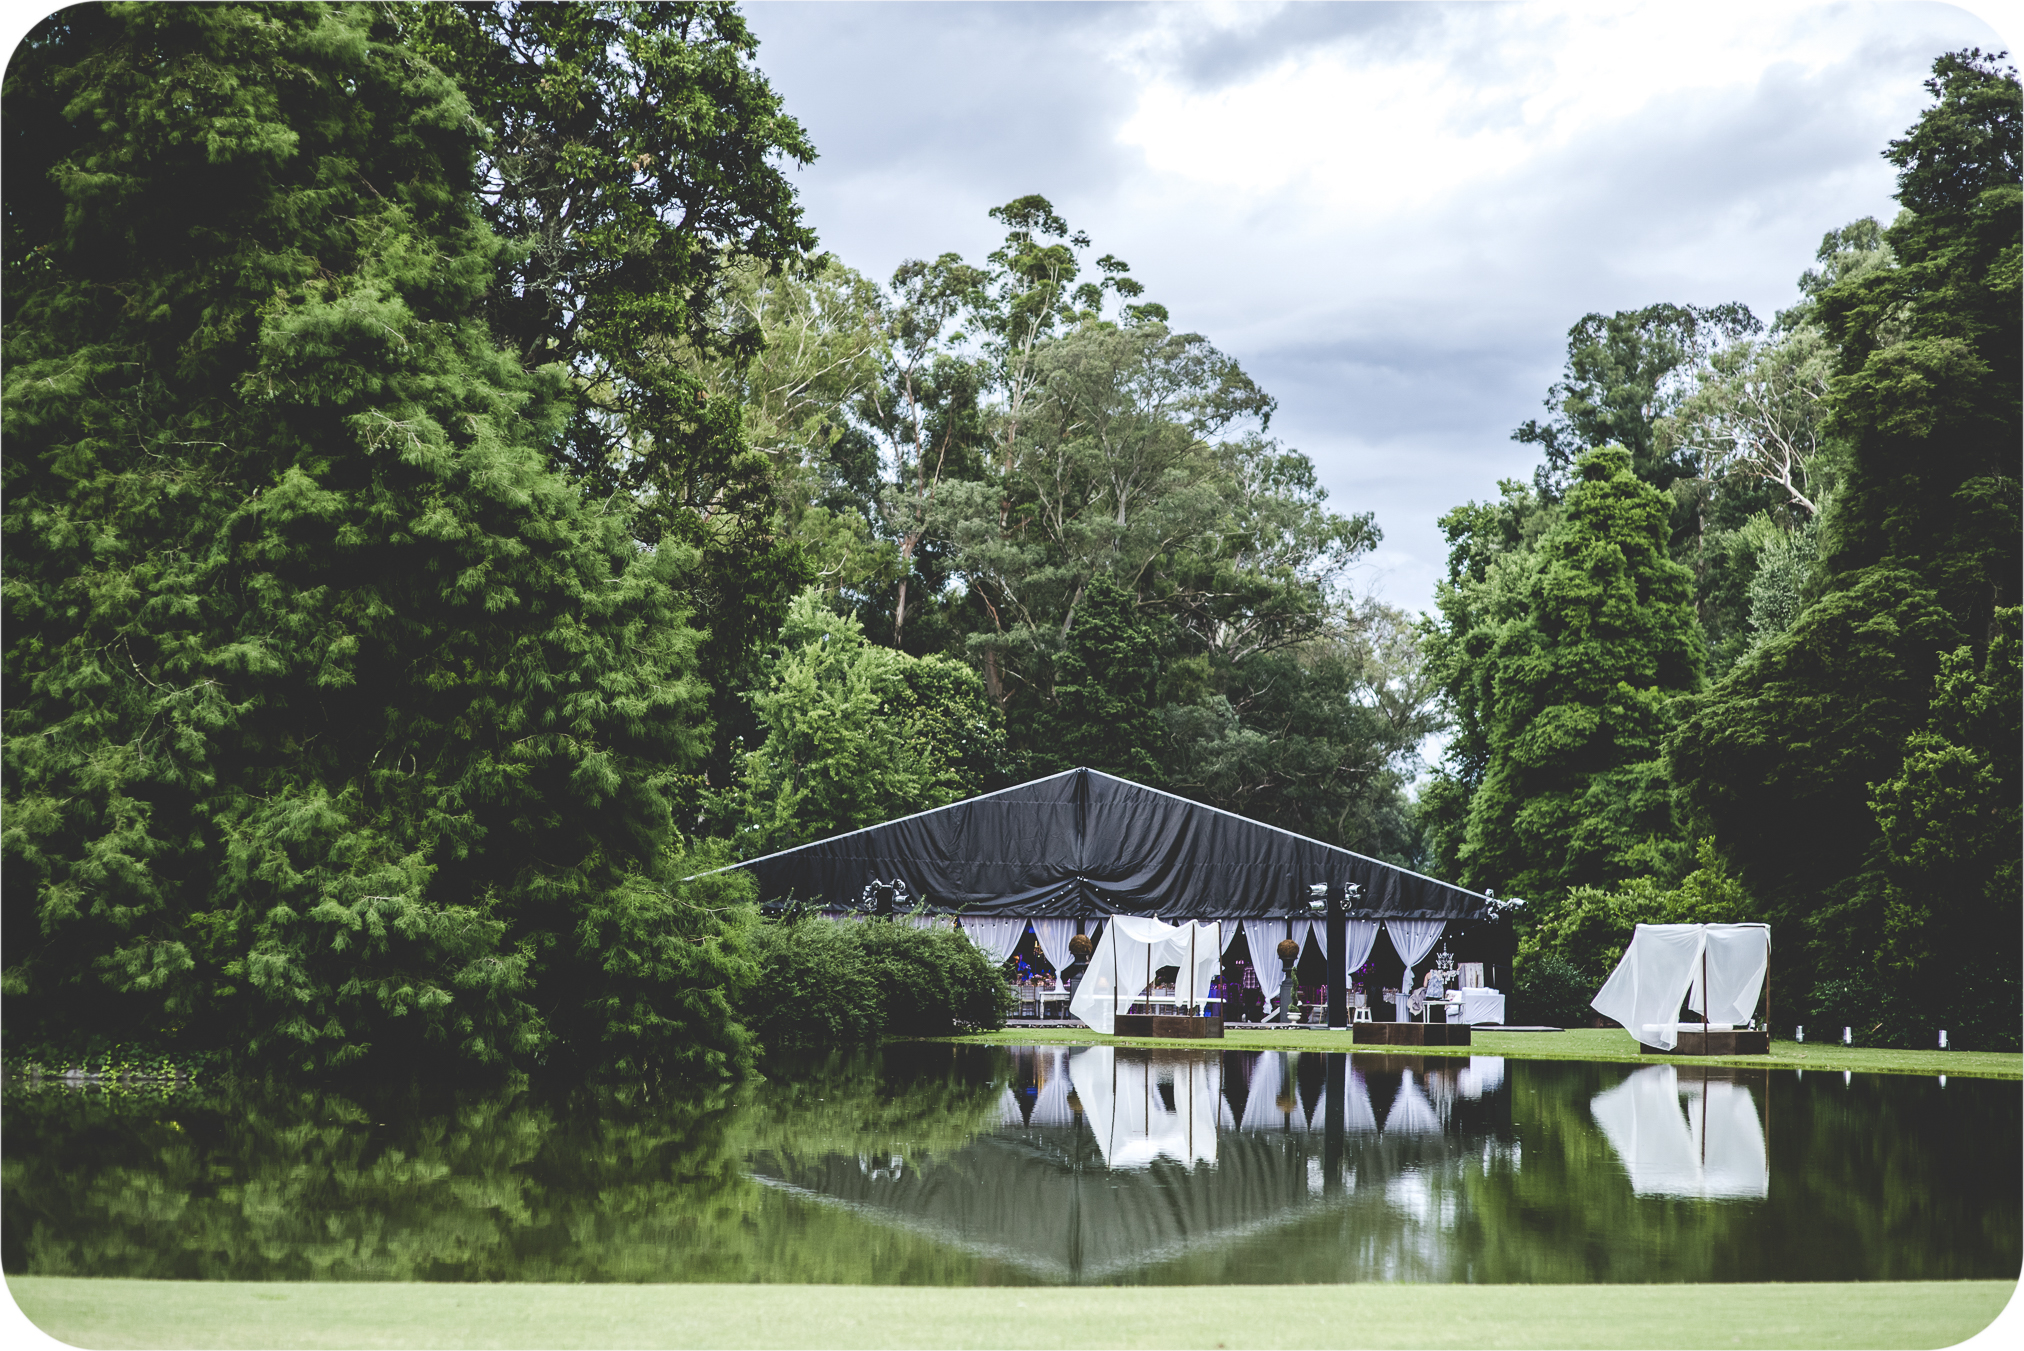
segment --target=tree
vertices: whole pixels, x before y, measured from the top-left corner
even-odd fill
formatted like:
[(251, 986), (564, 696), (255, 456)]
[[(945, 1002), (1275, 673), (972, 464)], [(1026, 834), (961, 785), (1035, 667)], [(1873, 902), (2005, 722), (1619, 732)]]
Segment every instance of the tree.
[(1132, 592), (1100, 573), (1085, 585), (1081, 618), (1053, 656), (1051, 689), (1016, 706), (1012, 726), (1015, 747), (1024, 753), (1033, 774), (1047, 774), (1085, 766), (1145, 783), (1159, 783), (1163, 730), (1160, 719), (1160, 662), (1171, 640), (1164, 624), (1140, 612)]
[(1545, 404), (1552, 416), (1546, 424), (1530, 419), (1513, 432), (1512, 439), (1542, 447), (1543, 461), (1534, 478), (1543, 497), (1556, 498), (1566, 485), (1579, 457), (1590, 448), (1614, 443), (1627, 448), (1637, 477), (1662, 490), (1696, 470), (1692, 461), (1659, 445), (1654, 429), (1683, 394), (1682, 373), (1721, 343), (1761, 331), (1762, 325), (1746, 307), (1735, 302), (1706, 308), (1663, 303), (1607, 316), (1590, 312), (1569, 329), (1565, 373), (1549, 390)]
[(769, 458), (748, 444), (735, 398), (713, 398), (692, 357), (749, 359), (760, 336), (750, 326), (713, 326), (715, 296), (742, 268), (801, 269), (815, 244), (783, 166), (812, 163), (816, 151), (754, 63), (758, 42), (735, 7), (724, 3), (508, 3), (406, 4), (391, 11), (408, 46), (458, 79), (486, 136), (476, 187), (484, 217), (513, 247), (500, 253), (485, 308), (494, 333), (529, 370), (558, 363), (570, 374), (569, 422), (549, 448), (591, 502), (631, 497), (634, 535), (648, 548), (669, 541), (696, 551), (684, 598), (711, 640), (701, 651), (715, 719), (729, 731), (743, 719), (736, 692), (751, 681), (756, 654), (777, 629), (789, 599), (810, 579), (807, 561), (774, 527), (775, 485)]
[[(1903, 813), (1926, 796), (1947, 752), (1912, 740), (1928, 727), (1935, 679), (1964, 680), (1956, 655), (1965, 643), (1973, 665), (2010, 681), (1996, 646), (1999, 615), (2018, 603), (2020, 525), (2015, 451), (2024, 428), (2019, 408), (2019, 82), (1999, 59), (1968, 50), (1939, 57), (1927, 86), (1937, 102), (1885, 154), (1899, 169), (1900, 218), (1882, 234), (1898, 266), (1851, 269), (1813, 296), (1814, 315), (1839, 354), (1826, 401), (1829, 432), (1847, 445), (1841, 483), (1822, 523), (1819, 575), (1809, 602), (1788, 631), (1755, 649), (1691, 712), (1668, 747), (1681, 799), (1781, 918), (1807, 925), (1806, 963), (1823, 981), (1888, 982), (1890, 917), (1914, 856), (1923, 871), (1940, 867), (1933, 848), (1911, 846)], [(1961, 869), (1995, 866), (1963, 838)], [(1878, 832), (1885, 813), (1893, 823), (1890, 840)]]
[(763, 684), (748, 695), (767, 734), (759, 746), (741, 755), (738, 785), (717, 800), (745, 858), (942, 805), (999, 785), (1005, 771), (1003, 721), (986, 700), (976, 673), (945, 657), (914, 658), (867, 640), (859, 620), (830, 612), (819, 589), (811, 588), (795, 599), (780, 635), (780, 647)]
[(1701, 642), (1691, 609), (1691, 575), (1666, 555), (1666, 497), (1635, 476), (1629, 451), (1612, 445), (1577, 460), (1580, 479), (1565, 495), (1561, 518), (1545, 531), (1535, 552), (1506, 554), (1490, 566), (1484, 603), (1469, 607), (1470, 631), (1446, 633), (1438, 656), (1444, 681), (1479, 721), (1486, 763), (1471, 802), (1460, 857), (1466, 883), (1529, 896), (1582, 883), (1605, 883), (1645, 869), (1637, 850), (1652, 838), (1672, 835), (1665, 784), (1657, 762), (1675, 698), (1696, 688), (1701, 678)]
[(564, 384), (493, 347), (478, 310), (504, 250), (474, 209), (476, 141), (467, 103), (450, 79), (397, 46), (385, 10), (304, 5), (71, 7), (37, 25), (8, 71), (5, 675), (6, 993), (14, 1029), (179, 1033), (274, 1064), (315, 1068), (422, 1057), (470, 1066), (563, 1057), (589, 1064), (720, 1072), (742, 1060), (748, 1043), (723, 997), (747, 979), (736, 884), (693, 888), (669, 812), (675, 776), (704, 745), (696, 635), (677, 599), (686, 550), (640, 551), (623, 510), (591, 510), (547, 458), (570, 409)]
[[(2009, 608), (1997, 614), (1996, 636), (1979, 667), (1972, 647), (1964, 645), (1942, 657), (1926, 724), (1906, 739), (1900, 771), (1871, 789), (1870, 804), (1881, 837), (1886, 903), (1880, 965), (1891, 986), (1968, 1044), (2015, 1047), (2019, 982), (2014, 937), (2020, 888), (2020, 752), (2024, 752), (2024, 725), (2020, 725), (2019, 609)], [(1951, 971), (1950, 989), (1935, 998), (1929, 985), (1934, 970)]]

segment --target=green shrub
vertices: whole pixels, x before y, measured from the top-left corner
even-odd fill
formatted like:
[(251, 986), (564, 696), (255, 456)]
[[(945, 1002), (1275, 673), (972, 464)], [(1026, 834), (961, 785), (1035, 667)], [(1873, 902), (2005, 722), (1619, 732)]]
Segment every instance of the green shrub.
[(960, 1025), (987, 1028), (1002, 1027), (1011, 996), (1002, 975), (969, 940), (952, 931), (919, 929), (882, 921), (835, 921), (813, 917), (763, 922), (752, 940), (760, 977), (745, 998), (744, 1020), (769, 1052), (808, 1050), (871, 1042), (882, 1036), (948, 1035)]
[(1519, 965), (1516, 975), (1513, 1006), (1507, 1017), (1511, 1023), (1582, 1027), (1590, 1025), (1594, 1015), (1588, 1004), (1602, 983), (1562, 957), (1550, 953)]

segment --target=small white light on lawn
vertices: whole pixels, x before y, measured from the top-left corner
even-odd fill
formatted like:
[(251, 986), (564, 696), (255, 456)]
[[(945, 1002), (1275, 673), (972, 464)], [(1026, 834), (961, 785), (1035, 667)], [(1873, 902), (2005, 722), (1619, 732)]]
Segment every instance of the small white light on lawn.
[(1845, 1045), (1852, 1044), (1852, 1038), (1851, 1029), (1845, 1025), (1843, 1032), (1843, 1041)]
[(1799, 1024), (1796, 1028), (1795, 1041), (1804, 1043), (1804, 1026)]
[(1948, 1035), (1946, 1030), (1943, 1029), (1939, 1031), (1939, 1048), (1943, 1050), (1948, 1048)]

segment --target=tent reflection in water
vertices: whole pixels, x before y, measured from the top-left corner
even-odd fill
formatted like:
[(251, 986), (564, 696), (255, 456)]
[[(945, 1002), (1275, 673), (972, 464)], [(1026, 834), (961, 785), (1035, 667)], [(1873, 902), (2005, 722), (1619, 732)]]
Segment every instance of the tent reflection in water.
[[(1592, 1001), (1590, 1007), (1623, 1025), (1643, 1046), (1669, 1052), (1679, 1046), (1681, 1032), (1699, 1032), (1703, 1026), (1726, 1032), (1751, 1020), (1766, 984), (1771, 938), (1767, 924), (1639, 924), (1618, 966)], [(1705, 1019), (1705, 1023), (1680, 1023), (1681, 1001)]]
[(1674, 1065), (1654, 1065), (1636, 1071), (1620, 1084), (1594, 1097), (1590, 1112), (1624, 1165), (1635, 1194), (1715, 1199), (1762, 1199), (1768, 1195), (1769, 1171), (1765, 1137), (1753, 1094), (1745, 1084), (1680, 1074)]

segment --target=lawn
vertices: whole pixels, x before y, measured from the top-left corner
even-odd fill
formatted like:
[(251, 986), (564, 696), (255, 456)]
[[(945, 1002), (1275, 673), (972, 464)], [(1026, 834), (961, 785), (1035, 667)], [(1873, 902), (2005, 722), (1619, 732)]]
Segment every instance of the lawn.
[(967, 1289), (873, 1286), (238, 1283), (11, 1277), (7, 1281), (22, 1311), (50, 1336), (84, 1347), (461, 1348), (498, 1347), (1202, 1347), (1941, 1347), (1961, 1342), (1987, 1327), (2014, 1294), (2015, 1282), (1559, 1286), (1428, 1286), (1401, 1284), (1258, 1287), (983, 1288)]
[(1930, 1075), (1943, 1074), (1976, 1078), (2024, 1079), (2024, 1056), (2015, 1053), (1843, 1047), (1837, 1043), (1773, 1041), (1769, 1056), (1691, 1057), (1645, 1055), (1622, 1029), (1581, 1029), (1536, 1033), (1476, 1031), (1469, 1047), (1352, 1047), (1349, 1032), (1312, 1027), (1228, 1027), (1222, 1042), (1107, 1037), (1086, 1029), (1019, 1028), (958, 1039), (966, 1042), (1013, 1044), (1116, 1044), (1237, 1050), (1350, 1050), (1369, 1054), (1486, 1055), (1515, 1058), (1602, 1061)]

